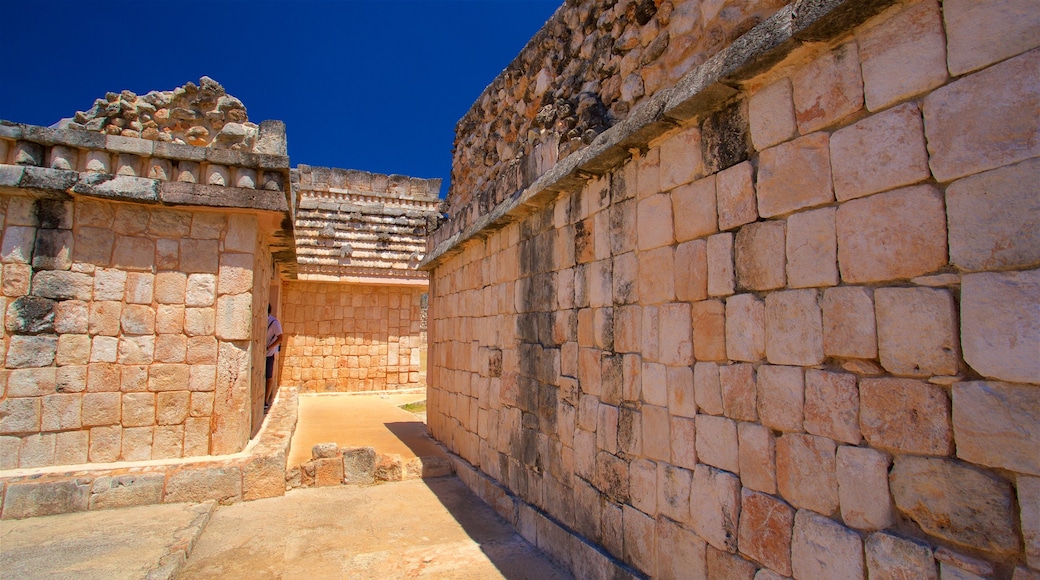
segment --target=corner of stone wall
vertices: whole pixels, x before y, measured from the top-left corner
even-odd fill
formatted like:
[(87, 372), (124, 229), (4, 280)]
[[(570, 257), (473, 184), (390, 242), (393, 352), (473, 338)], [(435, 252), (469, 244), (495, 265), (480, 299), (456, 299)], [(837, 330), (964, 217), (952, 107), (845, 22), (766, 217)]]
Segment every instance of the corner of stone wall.
[(0, 473), (0, 519), (18, 519), (57, 514), (169, 503), (198, 503), (212, 501), (223, 505), (284, 495), (286, 491), (286, 460), (298, 415), (298, 394), (295, 388), (282, 388), (279, 393), (262, 429), (246, 451), (231, 456), (181, 460), (174, 462), (144, 462), (137, 464), (107, 464), (103, 467), (83, 466), (79, 469), (13, 470), (17, 474), (7, 475)]

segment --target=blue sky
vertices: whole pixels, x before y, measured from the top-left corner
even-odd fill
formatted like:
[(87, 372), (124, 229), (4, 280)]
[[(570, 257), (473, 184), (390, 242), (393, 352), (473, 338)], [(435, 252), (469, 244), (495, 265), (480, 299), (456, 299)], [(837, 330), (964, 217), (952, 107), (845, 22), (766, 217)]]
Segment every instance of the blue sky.
[(287, 0), (279, 1), (234, 0), (190, 1), (0, 0), (0, 46), (0, 119), (47, 126), (88, 108), (107, 92), (128, 89), (141, 95), (151, 90), (169, 90), (205, 75), (212, 77), (246, 105), (251, 122), (277, 118), (286, 121), (291, 162), (445, 179), (441, 192), (447, 191), (455, 124), (487, 86), (556, 10), (562, 0)]

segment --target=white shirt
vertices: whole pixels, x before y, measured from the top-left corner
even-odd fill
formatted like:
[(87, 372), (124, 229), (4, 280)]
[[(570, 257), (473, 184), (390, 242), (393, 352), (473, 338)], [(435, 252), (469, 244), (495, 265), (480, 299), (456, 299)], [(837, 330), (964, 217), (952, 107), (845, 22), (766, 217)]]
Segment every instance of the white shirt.
[(269, 314), (268, 320), (266, 344), (268, 347), (266, 353), (267, 357), (273, 356), (280, 350), (280, 346), (269, 347), (278, 337), (282, 335), (282, 328), (279, 321), (274, 316)]

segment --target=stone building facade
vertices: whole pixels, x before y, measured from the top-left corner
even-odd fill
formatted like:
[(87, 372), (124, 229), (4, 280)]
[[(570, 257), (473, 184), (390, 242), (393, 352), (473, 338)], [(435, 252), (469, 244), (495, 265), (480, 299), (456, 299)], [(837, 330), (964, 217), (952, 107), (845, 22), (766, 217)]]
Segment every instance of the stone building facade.
[(1034, 2), (965, 0), (741, 2), (567, 1), (510, 67), (486, 89), (458, 128), (448, 222), (433, 235), (424, 267), (430, 271), (429, 425), (432, 433), (460, 457), (455, 471), (531, 541), (583, 578), (1036, 578), (1040, 573), (1040, 217), (1035, 183), (1040, 171), (1040, 15)]
[[(254, 127), (249, 148), (209, 147), (86, 130), (78, 126), (58, 129), (9, 124), (0, 125), (0, 204), (4, 208), (2, 245), (4, 325), (4, 388), (0, 414), (0, 449), (4, 469), (221, 455), (242, 450), (262, 421), (262, 344), (263, 312), (273, 271), (272, 253), (292, 254), (291, 235), (279, 226), (287, 216), (288, 159), (284, 150), (284, 126), (276, 122)], [(115, 119), (122, 120), (139, 103), (153, 112), (159, 100), (125, 93), (112, 99)]]
[(423, 387), (425, 383), (425, 296), (428, 286), (428, 274), (415, 268), (425, 253), (428, 233), (440, 220), (440, 179), (421, 179), (348, 170), (299, 165), (292, 174), (297, 207), (295, 227), (298, 277), (283, 286), (282, 322), (286, 337), (281, 366), (281, 385), (299, 387), (302, 392), (348, 392)]
[[(0, 122), (0, 295), (4, 324), (0, 341), (0, 517), (11, 518), (161, 502), (256, 499), (285, 493), (288, 445), (294, 428), (296, 391), (377, 390), (424, 386), (426, 273), (415, 269), (424, 254), (427, 231), (439, 222), (439, 181), (306, 166), (290, 170), (283, 122), (250, 123), (243, 104), (206, 76), (197, 84), (140, 96), (127, 91), (109, 94), (90, 109), (49, 128)], [(269, 303), (283, 319), (286, 345), (281, 357), (282, 403), (265, 419), (265, 316)]]

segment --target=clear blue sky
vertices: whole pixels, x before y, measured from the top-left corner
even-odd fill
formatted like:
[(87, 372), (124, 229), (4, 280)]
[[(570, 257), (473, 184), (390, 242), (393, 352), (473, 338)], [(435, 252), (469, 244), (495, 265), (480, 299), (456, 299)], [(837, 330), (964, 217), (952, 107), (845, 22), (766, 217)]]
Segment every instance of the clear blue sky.
[(447, 191), (455, 124), (488, 85), (554, 12), (562, 0), (288, 0), (280, 1), (232, 0), (190, 1), (0, 0), (0, 119), (46, 126), (89, 107), (107, 92), (128, 89), (141, 95), (151, 90), (170, 90), (205, 75), (212, 77), (246, 105), (251, 122), (278, 118), (286, 122), (290, 162), (443, 179), (442, 192)]

